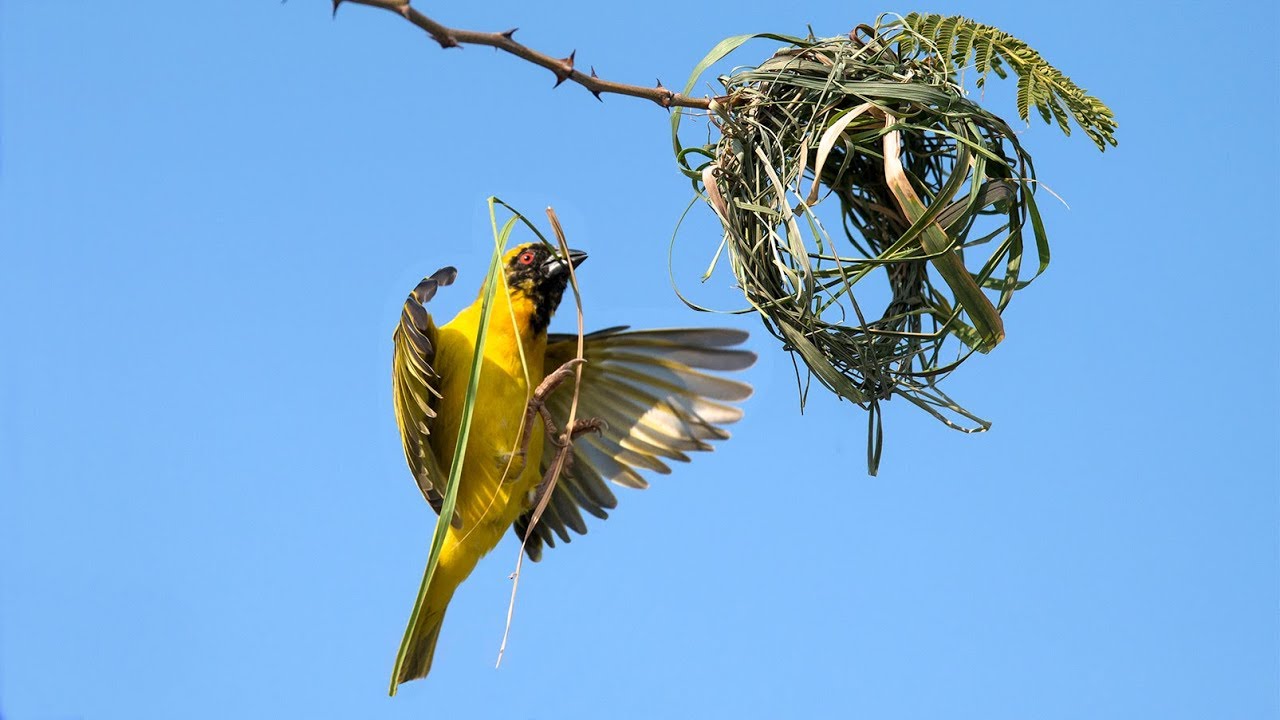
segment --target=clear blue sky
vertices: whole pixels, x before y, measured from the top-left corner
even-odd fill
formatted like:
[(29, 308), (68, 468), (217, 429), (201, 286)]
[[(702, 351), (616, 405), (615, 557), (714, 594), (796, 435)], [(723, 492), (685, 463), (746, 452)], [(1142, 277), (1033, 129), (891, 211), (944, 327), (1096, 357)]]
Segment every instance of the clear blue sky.
[[(996, 424), (987, 435), (963, 436), (892, 402), (881, 476), (863, 472), (864, 414), (820, 395), (799, 415), (791, 363), (753, 319), (694, 315), (672, 295), (667, 274), (667, 242), (690, 189), (672, 165), (664, 110), (620, 97), (600, 104), (578, 86), (552, 90), (550, 74), (481, 48), (443, 52), (394, 15), (351, 5), (330, 20), (328, 2), (90, 3), (8, 0), (0, 9), (0, 713), (7, 720), (183, 718), (779, 718), (1262, 718), (1280, 715), (1277, 211), (1277, 15), (1272, 3), (1243, 3), (1223, 12), (1125, 2), (971, 2), (910, 6), (775, 3), (448, 3), (432, 9), (442, 21), (483, 30), (521, 26), (520, 39), (622, 81), (676, 85), (721, 36), (753, 31), (838, 34), (884, 10), (961, 12), (1021, 36), (1117, 111), (1121, 147), (1105, 154), (1036, 121), (1023, 135), (1042, 177), (1072, 208), (1044, 202), (1055, 264), (1006, 314), (1007, 342), (951, 378), (951, 393)], [(556, 205), (574, 245), (592, 253), (581, 273), (589, 326), (725, 324), (753, 330), (755, 394), (733, 440), (643, 492), (622, 490), (615, 516), (526, 571), (506, 663), (493, 671), (517, 548), (509, 539), (481, 565), (453, 602), (431, 678), (386, 698), (387, 676), (421, 574), (433, 519), (405, 469), (389, 401), (390, 336), (403, 298), (419, 277), (449, 263), (460, 267), (460, 286), (437, 297), (446, 315), (472, 300), (491, 242), (483, 199), (492, 194), (534, 213)], [(710, 212), (699, 211), (676, 250), (676, 275), (701, 298), (732, 306), (724, 277), (701, 289), (695, 279), (718, 239)], [(992, 89), (997, 112), (1014, 108)]]

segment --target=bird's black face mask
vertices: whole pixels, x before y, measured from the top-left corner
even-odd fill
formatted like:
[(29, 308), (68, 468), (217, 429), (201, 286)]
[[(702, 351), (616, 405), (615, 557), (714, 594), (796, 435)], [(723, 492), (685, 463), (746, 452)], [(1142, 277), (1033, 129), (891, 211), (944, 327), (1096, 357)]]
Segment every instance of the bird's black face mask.
[(569, 281), (569, 267), (577, 268), (586, 258), (587, 253), (571, 249), (567, 258), (561, 256), (551, 248), (541, 243), (531, 243), (518, 248), (509, 255), (506, 274), (509, 287), (523, 292), (533, 300), (535, 309), (531, 322), (531, 329), (537, 333), (544, 332), (549, 324), (550, 319), (560, 303)]

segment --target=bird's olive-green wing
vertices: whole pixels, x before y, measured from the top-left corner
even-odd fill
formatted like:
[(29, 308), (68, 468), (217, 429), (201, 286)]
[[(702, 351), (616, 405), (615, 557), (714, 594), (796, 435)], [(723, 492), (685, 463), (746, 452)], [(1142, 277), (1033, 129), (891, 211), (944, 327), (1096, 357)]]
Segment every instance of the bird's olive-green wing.
[[(540, 560), (543, 544), (554, 546), (555, 537), (570, 542), (569, 529), (583, 535), (587, 530), (581, 510), (604, 520), (617, 502), (608, 481), (627, 487), (644, 488), (648, 485), (641, 472), (671, 473), (668, 461), (688, 462), (688, 452), (713, 450), (709, 442), (730, 437), (723, 426), (739, 420), (743, 412), (736, 404), (751, 396), (751, 386), (716, 374), (744, 369), (755, 363), (755, 353), (735, 348), (747, 339), (747, 332), (730, 329), (671, 329), (628, 332), (626, 327), (615, 327), (585, 336), (581, 388), (576, 418), (602, 418), (608, 425), (602, 432), (582, 435), (575, 442), (573, 463), (561, 475), (544, 512), (525, 545), (531, 560)], [(573, 335), (550, 335), (544, 364), (549, 372), (577, 355), (577, 338)], [(570, 380), (546, 401), (553, 417), (561, 424), (567, 419), (573, 390)], [(524, 539), (532, 513), (526, 513), (513, 524), (517, 536)], [(554, 454), (549, 445), (542, 460), (544, 474)]]
[(424, 306), (433, 297), (440, 286), (450, 285), (457, 276), (454, 267), (445, 267), (420, 282), (409, 295), (404, 304), (400, 320), (393, 334), (393, 404), (407, 462), (422, 493), (438, 514), (443, 503), (442, 485), (446, 479), (430, 446), (429, 439), (440, 395), (438, 389), (441, 379), (433, 367), (436, 352), (437, 334), (436, 327)]

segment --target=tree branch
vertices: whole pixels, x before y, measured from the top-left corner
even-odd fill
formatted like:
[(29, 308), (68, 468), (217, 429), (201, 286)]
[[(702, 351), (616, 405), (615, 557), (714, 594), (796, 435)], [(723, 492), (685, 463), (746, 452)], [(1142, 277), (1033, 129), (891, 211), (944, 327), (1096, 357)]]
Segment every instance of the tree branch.
[(583, 86), (600, 100), (603, 93), (609, 93), (648, 99), (665, 108), (680, 107), (709, 109), (711, 98), (691, 98), (664, 87), (659, 79), (657, 87), (649, 88), (603, 80), (596, 75), (593, 67), (589, 75), (574, 68), (576, 50), (564, 58), (553, 58), (514, 41), (515, 28), (504, 32), (482, 32), (449, 28), (431, 19), (412, 7), (409, 0), (333, 0), (334, 14), (343, 2), (380, 8), (396, 13), (426, 32), (444, 49), (472, 45), (491, 46), (549, 70), (556, 76), (556, 87), (568, 80)]

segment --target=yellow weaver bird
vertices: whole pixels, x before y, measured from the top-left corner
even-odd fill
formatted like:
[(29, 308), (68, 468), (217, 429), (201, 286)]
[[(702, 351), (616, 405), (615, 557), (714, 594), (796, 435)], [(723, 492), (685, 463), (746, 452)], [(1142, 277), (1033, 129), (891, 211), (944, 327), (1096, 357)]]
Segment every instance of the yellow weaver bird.
[[(571, 265), (576, 268), (587, 256), (576, 249), (563, 258), (546, 244), (532, 243), (513, 248), (502, 258), (506, 293), (499, 285), (489, 317), (480, 378), (453, 516), (416, 624), (407, 636), (393, 685), (428, 675), (446, 609), (458, 586), (510, 527), (525, 544), (525, 552), (536, 562), (557, 537), (568, 543), (570, 530), (587, 533), (581, 510), (603, 519), (617, 503), (607, 481), (638, 489), (648, 486), (638, 471), (671, 472), (664, 460), (688, 461), (687, 452), (712, 450), (709, 441), (727, 439), (723, 425), (737, 421), (743, 412), (732, 404), (750, 397), (751, 386), (704, 371), (737, 371), (754, 364), (755, 353), (733, 348), (746, 340), (746, 332), (728, 329), (678, 329), (635, 331), (614, 327), (586, 335), (577, 417), (596, 419), (583, 426), (595, 430), (574, 441), (571, 459), (555, 485), (542, 518), (529, 530), (536, 493), (555, 452), (545, 441), (543, 427), (528, 428), (527, 449), (521, 456), (522, 426), (530, 424), (525, 411), (545, 374), (577, 359), (577, 335), (547, 335), (547, 326), (566, 289)], [(483, 294), (448, 323), (438, 328), (424, 307), (440, 287), (453, 283), (457, 270), (447, 267), (424, 279), (409, 295), (394, 335), (393, 402), (407, 462), (426, 500), (438, 514), (460, 430), (464, 402), (480, 324)], [(567, 422), (572, 388), (549, 392), (542, 405), (560, 423)]]

